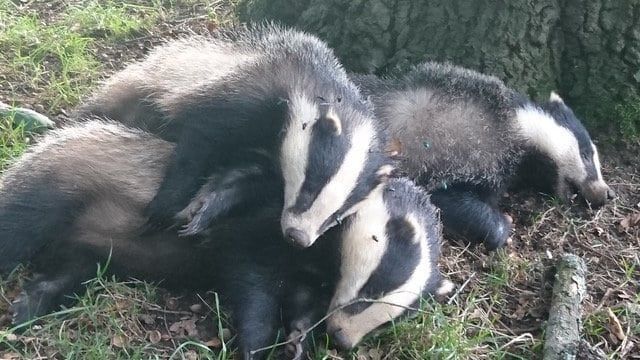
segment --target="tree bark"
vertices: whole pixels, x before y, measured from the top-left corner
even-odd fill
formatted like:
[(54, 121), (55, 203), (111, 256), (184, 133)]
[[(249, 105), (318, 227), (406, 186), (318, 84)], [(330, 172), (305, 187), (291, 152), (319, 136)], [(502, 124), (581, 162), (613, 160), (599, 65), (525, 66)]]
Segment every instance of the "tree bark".
[(550, 90), (557, 90), (583, 115), (609, 122), (615, 107), (640, 104), (640, 0), (422, 0), (241, 0), (239, 7), (240, 18), (246, 21), (273, 19), (311, 32), (328, 41), (349, 70), (381, 74), (397, 65), (427, 60), (448, 61), (497, 76), (516, 88), (535, 98), (546, 99)]
[(560, 360), (575, 359), (579, 349), (582, 325), (581, 318), (581, 305), (586, 293), (586, 285), (585, 281), (586, 271), (586, 266), (583, 260), (575, 255), (567, 254), (558, 261), (553, 292), (553, 296), (546, 328), (543, 355), (543, 360)]

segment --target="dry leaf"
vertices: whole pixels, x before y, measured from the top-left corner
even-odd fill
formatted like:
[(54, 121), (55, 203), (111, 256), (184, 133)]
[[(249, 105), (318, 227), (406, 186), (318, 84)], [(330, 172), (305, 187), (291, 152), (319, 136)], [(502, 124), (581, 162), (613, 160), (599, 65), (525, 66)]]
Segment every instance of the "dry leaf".
[(623, 341), (626, 337), (626, 336), (623, 329), (621, 324), (618, 318), (612, 311), (609, 307), (607, 310), (608, 318), (609, 316), (609, 321), (610, 329), (613, 334), (618, 340)]
[(622, 231), (625, 231), (632, 227), (636, 226), (640, 226), (640, 213), (632, 213), (627, 216), (620, 221), (620, 227)]
[(177, 334), (179, 336), (183, 336), (185, 335), (193, 337), (193, 336), (197, 336), (198, 332), (196, 326), (196, 321), (195, 317), (190, 319), (178, 321), (172, 324), (169, 328), (170, 331)]
[(170, 310), (176, 310), (178, 306), (178, 301), (176, 298), (172, 297), (171, 297), (166, 300), (166, 308)]
[(155, 319), (152, 315), (146, 314), (142, 314), (140, 315), (139, 316), (139, 320), (143, 322), (144, 324), (149, 325), (154, 325), (155, 323)]
[(147, 333), (147, 337), (152, 344), (156, 344), (160, 342), (162, 339), (162, 335), (158, 330), (154, 330), (152, 331), (148, 331)]
[(119, 348), (123, 348), (123, 347), (127, 346), (128, 342), (128, 338), (126, 336), (122, 335), (115, 335), (111, 340), (111, 345)]
[(230, 329), (226, 328), (223, 328), (220, 334), (218, 334), (218, 337), (222, 339), (224, 341), (228, 341), (231, 337), (231, 333)]
[(203, 344), (210, 348), (218, 348), (222, 345), (222, 341), (219, 338), (215, 337)]
[(194, 350), (189, 350), (185, 353), (184, 357), (185, 359), (190, 360), (195, 360), (199, 359), (198, 355), (197, 354)]
[(202, 305), (203, 304), (194, 304), (190, 306), (190, 310), (195, 313), (201, 313), (203, 308)]
[(9, 360), (20, 359), (21, 357), (21, 355), (17, 353), (13, 352), (6, 352), (8, 353), (4, 353), (0, 354), (0, 360)]
[(381, 359), (383, 354), (381, 350), (376, 348), (371, 348), (368, 353), (370, 358), (373, 360), (379, 360)]

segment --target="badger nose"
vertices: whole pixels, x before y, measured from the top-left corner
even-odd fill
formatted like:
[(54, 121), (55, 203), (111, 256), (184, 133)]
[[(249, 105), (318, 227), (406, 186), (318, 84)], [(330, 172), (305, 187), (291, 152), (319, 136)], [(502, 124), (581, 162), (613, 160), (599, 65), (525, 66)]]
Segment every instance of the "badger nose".
[(303, 231), (299, 229), (295, 228), (287, 228), (284, 233), (286, 239), (295, 245), (305, 248), (310, 246), (311, 242), (309, 236)]
[(613, 189), (609, 188), (608, 189), (606, 193), (607, 200), (613, 200), (616, 196), (615, 191)]
[(338, 329), (330, 332), (329, 335), (333, 341), (336, 347), (340, 350), (350, 350), (353, 346), (350, 342), (348, 338), (345, 334), (342, 329)]

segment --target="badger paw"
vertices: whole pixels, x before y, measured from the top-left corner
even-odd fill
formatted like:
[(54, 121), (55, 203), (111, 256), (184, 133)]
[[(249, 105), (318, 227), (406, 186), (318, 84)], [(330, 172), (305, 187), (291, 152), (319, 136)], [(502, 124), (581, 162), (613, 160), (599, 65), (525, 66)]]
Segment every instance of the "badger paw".
[(215, 193), (210, 196), (192, 201), (179, 215), (186, 219), (187, 223), (178, 231), (178, 235), (182, 237), (189, 236), (194, 236), (199, 234), (208, 228), (214, 219), (219, 215), (219, 211), (216, 211), (215, 206)]
[(290, 331), (287, 337), (287, 343), (284, 349), (286, 359), (301, 360), (306, 351), (306, 340), (309, 335), (308, 330), (311, 326), (310, 319), (305, 318), (305, 319), (293, 320), (290, 325)]

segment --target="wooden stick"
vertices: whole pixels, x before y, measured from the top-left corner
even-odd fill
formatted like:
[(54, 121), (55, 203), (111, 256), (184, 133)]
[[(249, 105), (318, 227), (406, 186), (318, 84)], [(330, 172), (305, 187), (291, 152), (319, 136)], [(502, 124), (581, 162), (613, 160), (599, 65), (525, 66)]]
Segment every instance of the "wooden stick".
[(560, 259), (556, 267), (556, 271), (552, 302), (549, 311), (549, 317), (546, 328), (543, 356), (543, 360), (568, 360), (575, 359), (578, 351), (582, 326), (581, 315), (581, 304), (586, 294), (586, 265), (580, 257), (568, 253)]

